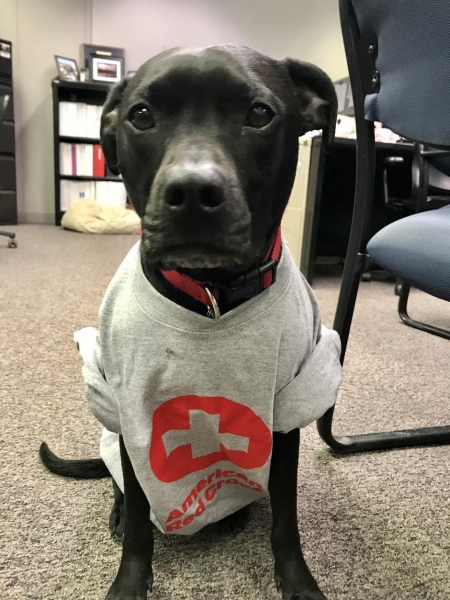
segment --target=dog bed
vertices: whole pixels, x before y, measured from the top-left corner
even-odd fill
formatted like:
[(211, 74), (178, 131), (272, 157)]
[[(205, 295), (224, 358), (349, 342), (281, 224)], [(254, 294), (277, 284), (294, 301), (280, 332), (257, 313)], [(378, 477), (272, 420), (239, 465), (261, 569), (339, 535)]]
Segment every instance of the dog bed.
[(121, 207), (108, 205), (99, 203), (93, 200), (86, 199), (77, 201), (64, 214), (61, 221), (61, 226), (66, 229), (87, 233), (110, 234), (138, 234), (140, 230), (140, 219), (134, 210), (129, 210)]

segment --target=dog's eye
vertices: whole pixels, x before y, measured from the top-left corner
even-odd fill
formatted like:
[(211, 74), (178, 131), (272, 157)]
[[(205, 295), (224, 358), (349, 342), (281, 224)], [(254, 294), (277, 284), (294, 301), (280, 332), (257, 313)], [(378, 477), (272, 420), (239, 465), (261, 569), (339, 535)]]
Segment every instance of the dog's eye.
[(131, 113), (129, 119), (132, 124), (136, 129), (141, 130), (146, 130), (151, 128), (155, 126), (154, 120), (149, 110), (145, 107), (141, 106), (134, 109)]
[(271, 108), (263, 104), (259, 103), (253, 105), (250, 110), (247, 116), (246, 123), (249, 126), (253, 128), (260, 129), (268, 125), (272, 120), (275, 115)]

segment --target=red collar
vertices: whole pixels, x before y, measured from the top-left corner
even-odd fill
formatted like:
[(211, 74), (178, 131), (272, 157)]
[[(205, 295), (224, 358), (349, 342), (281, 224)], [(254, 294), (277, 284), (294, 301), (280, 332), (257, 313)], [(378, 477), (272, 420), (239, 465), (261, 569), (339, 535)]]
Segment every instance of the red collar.
[(282, 242), (281, 227), (279, 227), (270, 250), (267, 254), (262, 265), (253, 269), (225, 286), (206, 281), (197, 281), (186, 275), (180, 273), (176, 270), (165, 270), (161, 271), (165, 278), (173, 285), (196, 300), (208, 307), (208, 315), (217, 319), (220, 315), (218, 303), (222, 299), (230, 303), (239, 300), (248, 299), (257, 295), (274, 283), (276, 279), (276, 270), (280, 259)]

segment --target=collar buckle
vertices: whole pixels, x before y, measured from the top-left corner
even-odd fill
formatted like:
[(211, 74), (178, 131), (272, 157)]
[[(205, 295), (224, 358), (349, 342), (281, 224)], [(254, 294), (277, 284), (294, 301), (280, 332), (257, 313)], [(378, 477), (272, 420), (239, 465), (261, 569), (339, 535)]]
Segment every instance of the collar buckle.
[[(264, 276), (271, 271), (272, 273), (272, 285), (276, 280), (276, 274), (279, 261), (271, 257), (270, 259), (258, 267), (256, 267), (243, 275), (225, 285), (220, 283), (209, 282), (211, 286), (220, 291), (220, 299), (229, 305), (239, 301), (250, 299), (260, 294), (265, 289), (264, 282)], [(209, 292), (208, 288), (204, 288)]]

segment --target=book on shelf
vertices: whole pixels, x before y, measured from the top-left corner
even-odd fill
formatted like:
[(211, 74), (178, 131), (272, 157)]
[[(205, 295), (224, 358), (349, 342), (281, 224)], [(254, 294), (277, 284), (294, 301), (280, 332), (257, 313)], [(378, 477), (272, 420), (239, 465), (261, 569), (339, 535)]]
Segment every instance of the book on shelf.
[(63, 101), (59, 103), (59, 136), (80, 137), (95, 139), (99, 139), (100, 135), (100, 121), (103, 106), (101, 106), (78, 102), (71, 102)]
[(119, 182), (96, 182), (96, 201), (100, 203), (115, 206), (119, 206), (126, 209), (127, 194), (123, 183)]
[(94, 152), (93, 161), (93, 176), (98, 177), (105, 176), (106, 170), (106, 166), (105, 159), (102, 148), (100, 144), (95, 144), (93, 147), (93, 154)]
[(65, 175), (106, 177), (106, 170), (105, 159), (100, 144), (86, 144), (64, 143), (60, 143), (60, 174)]
[(126, 209), (127, 201), (127, 195), (123, 182), (97, 181), (82, 181), (60, 180), (60, 207), (61, 211), (66, 211), (77, 201), (83, 199), (88, 199), (112, 206), (119, 206)]

